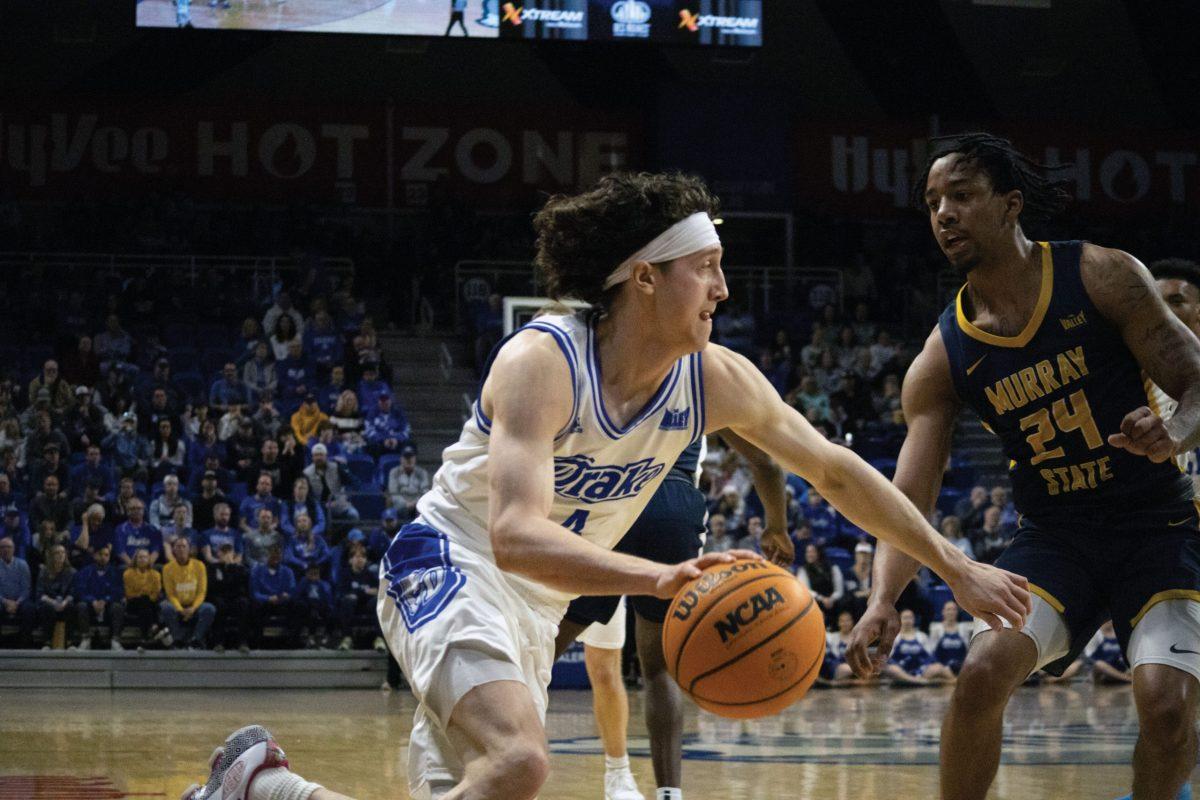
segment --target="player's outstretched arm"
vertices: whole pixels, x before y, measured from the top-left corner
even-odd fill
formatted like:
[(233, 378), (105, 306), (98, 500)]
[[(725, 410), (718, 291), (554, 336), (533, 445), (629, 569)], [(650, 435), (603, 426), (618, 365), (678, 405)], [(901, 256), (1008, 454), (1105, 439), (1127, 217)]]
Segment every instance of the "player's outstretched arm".
[(1149, 378), (1179, 403), (1170, 420), (1164, 421), (1147, 407), (1132, 410), (1122, 422), (1121, 431), (1108, 433), (1108, 443), (1161, 462), (1200, 446), (1200, 341), (1170, 310), (1161, 297), (1149, 272), (1137, 259), (1125, 252), (1086, 244), (1083, 249), (1081, 272), (1086, 290), (1100, 312), (1120, 329), (1125, 342)]
[[(949, 361), (939, 330), (935, 328), (905, 376), (901, 399), (908, 431), (899, 456), (893, 483), (927, 518), (933, 511), (951, 449), (953, 430), (960, 406), (949, 371)], [(856, 625), (848, 641), (846, 661), (860, 678), (879, 672), (886, 662), (899, 629), (899, 620), (894, 606), (899, 596), (918, 571), (921, 563), (892, 545), (881, 540), (875, 555), (871, 593), (867, 609)], [(877, 646), (873, 656), (868, 649), (873, 644)]]
[(970, 560), (934, 531), (922, 514), (905, 495), (849, 449), (828, 443), (796, 410), (786, 405), (763, 376), (748, 360), (718, 345), (709, 345), (704, 358), (707, 416), (712, 429), (728, 427), (774, 457), (783, 466), (805, 477), (852, 522), (925, 564), (943, 577), (967, 612), (1000, 627), (999, 615), (1019, 629), (1031, 605), (1025, 579)]
[(571, 378), (565, 360), (551, 337), (531, 331), (516, 336), (500, 351), (484, 387), (480, 403), (492, 420), (489, 450), (489, 529), (495, 560), (500, 567), (562, 591), (578, 594), (642, 594), (669, 597), (709, 565), (755, 555), (738, 551), (709, 555), (676, 565), (666, 565), (602, 549), (550, 519), (554, 491), (553, 452), (555, 434), (568, 423), (571, 410)]
[(795, 559), (794, 545), (788, 533), (787, 515), (786, 484), (784, 471), (765, 452), (728, 430), (719, 431), (720, 437), (742, 456), (747, 461), (753, 483), (764, 508), (765, 515), (762, 548), (765, 557), (780, 566), (790, 569)]

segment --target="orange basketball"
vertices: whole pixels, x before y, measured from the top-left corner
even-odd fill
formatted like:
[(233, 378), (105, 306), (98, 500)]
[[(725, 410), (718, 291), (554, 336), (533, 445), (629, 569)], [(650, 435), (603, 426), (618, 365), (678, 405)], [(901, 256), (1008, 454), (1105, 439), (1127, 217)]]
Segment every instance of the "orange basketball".
[(663, 643), (666, 666), (681, 688), (702, 708), (727, 718), (755, 718), (778, 713), (803, 696), (817, 677), (826, 649), (823, 613), (807, 589), (787, 571), (765, 561), (740, 560), (707, 568), (701, 576), (684, 586), (671, 603), (663, 628)]

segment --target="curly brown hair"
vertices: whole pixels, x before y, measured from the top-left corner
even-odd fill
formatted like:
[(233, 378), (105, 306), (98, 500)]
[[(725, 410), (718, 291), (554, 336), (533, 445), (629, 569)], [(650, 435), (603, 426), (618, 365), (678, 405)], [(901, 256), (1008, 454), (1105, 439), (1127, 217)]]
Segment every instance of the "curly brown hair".
[(605, 308), (616, 287), (606, 292), (603, 286), (608, 275), (623, 261), (675, 223), (697, 212), (716, 216), (719, 202), (699, 177), (675, 173), (615, 173), (602, 177), (593, 188), (579, 195), (553, 195), (534, 217), (533, 223), (537, 236), (535, 263), (552, 298), (575, 298)]

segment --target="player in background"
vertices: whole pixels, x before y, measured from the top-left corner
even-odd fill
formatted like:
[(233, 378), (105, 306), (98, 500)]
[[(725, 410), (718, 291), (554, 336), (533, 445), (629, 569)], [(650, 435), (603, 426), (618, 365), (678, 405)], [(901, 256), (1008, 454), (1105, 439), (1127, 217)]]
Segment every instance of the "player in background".
[[(1200, 689), (1200, 531), (1191, 485), (1170, 461), (1200, 443), (1200, 343), (1164, 305), (1146, 268), (1127, 253), (1080, 242), (1033, 242), (1024, 234), (1027, 221), (1052, 217), (1069, 199), (1062, 184), (1004, 140), (985, 133), (936, 139), (917, 191), (941, 250), (967, 283), (943, 314), (905, 378), (901, 399), (908, 428), (894, 484), (926, 513), (933, 512), (960, 407), (968, 404), (1001, 440), (1010, 470), (1021, 528), (996, 565), (1027, 576), (1035, 609), (1021, 628), (976, 631), (941, 729), (941, 789), (944, 800), (983, 800), (999, 765), (1004, 710), (1013, 691), (1037, 668), (1059, 675), (1110, 615), (1132, 666), (1141, 733), (1134, 755), (1134, 799), (1174, 799), (1196, 762), (1197, 738), (1194, 726)], [(856, 628), (847, 658), (859, 676), (878, 670), (878, 655), (867, 652), (872, 641), (888, 653), (896, 634), (895, 600), (917, 572), (918, 563), (882, 542), (869, 607)], [(1148, 408), (1142, 371), (1180, 403), (1166, 422)]]
[[(585, 663), (593, 691), (593, 707), (606, 755), (605, 800), (638, 800), (641, 796), (629, 767), (626, 743), (628, 700), (621, 677), (621, 658), (627, 620), (622, 597), (580, 597), (571, 603), (561, 623), (555, 644), (556, 660), (577, 638), (584, 643)], [(645, 717), (656, 784), (655, 800), (682, 800), (682, 745), (684, 700), (681, 690), (668, 673), (662, 648), (662, 628), (670, 602), (657, 597), (630, 597), (635, 613), (635, 640), (644, 683)], [(614, 550), (668, 564), (699, 556), (706, 527), (706, 499), (696, 486), (703, 457), (702, 441), (697, 441), (680, 456), (640, 517)], [(789, 569), (794, 558), (794, 545), (788, 534), (784, 473), (765, 453), (727, 430), (718, 434), (747, 461), (753, 483), (764, 506), (766, 525), (760, 545), (767, 559)]]
[[(781, 467), (802, 476), (857, 526), (898, 547), (942, 576), (966, 611), (996, 627), (1024, 625), (1030, 599), (1023, 578), (970, 560), (938, 534), (905, 496), (853, 452), (828, 441), (788, 404), (749, 360), (710, 341), (714, 309), (728, 297), (715, 225), (716, 200), (698, 179), (685, 176), (622, 173), (604, 176), (594, 188), (577, 196), (553, 196), (533, 220), (538, 233), (537, 259), (552, 298), (575, 297), (600, 312), (536, 320), (499, 345), (488, 367), (479, 400), (457, 443), (446, 450), (432, 490), (418, 504), (420, 518), (399, 530), (381, 566), (379, 613), (385, 634), (420, 704), (410, 741), (410, 788), (418, 798), (532, 800), (547, 779), (550, 767), (544, 717), (556, 629), (571, 597), (581, 595), (648, 595), (668, 600), (709, 565), (729, 562), (740, 553), (732, 551), (666, 565), (612, 551), (656, 491), (670, 465), (699, 435), (728, 428), (770, 455)], [(186, 794), (192, 800), (327, 800), (340, 797), (281, 768), (265, 729), (240, 730), (215, 762), (206, 787)]]
[[(1160, 295), (1170, 309), (1196, 336), (1200, 338), (1200, 265), (1183, 259), (1167, 259), (1152, 263), (1149, 268), (1156, 281)], [(1175, 413), (1179, 404), (1147, 377), (1147, 393), (1151, 400), (1151, 411), (1165, 419)], [(1200, 446), (1179, 454), (1177, 460), (1184, 472), (1191, 477), (1196, 497), (1200, 499)]]

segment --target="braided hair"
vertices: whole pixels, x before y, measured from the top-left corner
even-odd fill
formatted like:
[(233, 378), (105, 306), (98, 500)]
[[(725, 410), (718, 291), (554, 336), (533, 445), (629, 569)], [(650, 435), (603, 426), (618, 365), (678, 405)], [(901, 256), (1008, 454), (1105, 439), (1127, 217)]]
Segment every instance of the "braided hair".
[(1072, 198), (1066, 187), (1069, 181), (1052, 174), (1070, 165), (1051, 166), (1039, 163), (1021, 153), (1009, 140), (986, 132), (973, 132), (930, 139), (931, 148), (927, 161), (914, 187), (913, 199), (919, 208), (925, 209), (924, 193), (931, 168), (937, 160), (948, 155), (955, 154), (987, 173), (996, 193), (1005, 193), (1014, 189), (1021, 191), (1024, 199), (1022, 218), (1033, 223), (1051, 219), (1063, 210)]

